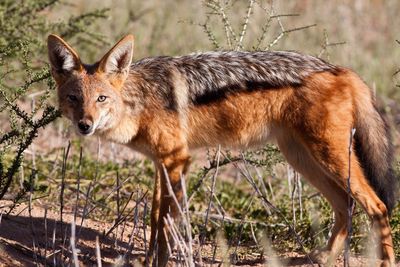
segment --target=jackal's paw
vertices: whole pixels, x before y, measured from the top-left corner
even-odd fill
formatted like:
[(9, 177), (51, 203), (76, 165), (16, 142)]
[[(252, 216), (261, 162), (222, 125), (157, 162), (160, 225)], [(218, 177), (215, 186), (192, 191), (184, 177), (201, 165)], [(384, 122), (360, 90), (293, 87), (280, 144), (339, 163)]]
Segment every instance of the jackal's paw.
[(392, 267), (396, 266), (394, 261), (387, 260), (382, 260), (384, 261), (380, 261), (382, 262), (376, 266), (385, 267)]
[(323, 265), (324, 266), (333, 266), (334, 260), (331, 254), (331, 251), (326, 249), (313, 249), (309, 254), (309, 256), (314, 263), (318, 263)]

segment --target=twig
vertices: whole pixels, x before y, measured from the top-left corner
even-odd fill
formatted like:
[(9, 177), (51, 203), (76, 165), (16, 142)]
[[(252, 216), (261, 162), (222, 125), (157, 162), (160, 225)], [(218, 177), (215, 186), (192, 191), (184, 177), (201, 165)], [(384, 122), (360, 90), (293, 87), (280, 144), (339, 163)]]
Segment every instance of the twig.
[(255, 0), (249, 0), (249, 4), (247, 10), (247, 14), (244, 20), (243, 27), (242, 25), (242, 30), (239, 37), (238, 45), (236, 46), (236, 50), (240, 50), (243, 49), (243, 39), (246, 33), (247, 28), (249, 21), (250, 16), (252, 12), (253, 7)]
[(102, 267), (101, 255), (99, 242), (99, 238), (100, 237), (96, 236), (96, 253), (97, 267)]
[[(255, 224), (264, 226), (279, 227), (286, 227), (286, 225), (284, 224), (267, 224), (263, 222), (250, 220), (242, 219), (238, 219), (227, 216), (225, 214), (221, 215), (217, 214), (209, 214), (209, 220), (215, 220), (232, 223), (238, 223), (242, 222), (248, 224)], [(192, 215), (202, 217), (204, 218), (206, 215), (205, 213), (199, 212), (193, 212)]]
[[(45, 207), (44, 220), (45, 236), (45, 247), (44, 258), (47, 258), (48, 242), (48, 233), (47, 216), (47, 211), (48, 213), (47, 204)], [(46, 267), (47, 265), (47, 261), (45, 261), (44, 266)]]
[(203, 247), (206, 235), (206, 232), (207, 226), (209, 215), (208, 217), (211, 208), (212, 198), (213, 200), (215, 187), (216, 182), (216, 178), (218, 174), (219, 169), (220, 157), (221, 146), (219, 145), (217, 150), (216, 159), (216, 168), (214, 173), (212, 177), (212, 185), (210, 193), (210, 196), (207, 209), (204, 223), (202, 232), (200, 235), (200, 244), (199, 251), (198, 251), (200, 259), (201, 259), (202, 256), (201, 255), (202, 245)]
[(64, 155), (62, 167), (61, 182), (61, 186), (59, 199), (60, 203), (60, 218), (61, 230), (61, 234), (63, 231), (63, 218), (64, 200), (64, 196), (65, 182), (65, 178), (67, 166), (67, 161), (71, 145), (71, 142), (68, 142), (68, 146), (67, 147), (65, 151), (64, 149)]
[(236, 42), (238, 42), (236, 35), (226, 14), (225, 10), (219, 2), (214, 0), (211, 0), (206, 2), (206, 6), (213, 10), (220, 16), (223, 23), (226, 36), (226, 39), (228, 46), (229, 49), (232, 49), (233, 45), (232, 43), (232, 39)]
[(148, 256), (149, 258), (148, 251), (147, 242), (146, 227), (146, 223), (147, 207), (148, 203), (146, 198), (144, 198), (144, 202), (143, 217), (143, 239), (144, 245), (145, 261), (146, 265), (149, 261)]
[[(124, 254), (123, 258), (126, 259), (130, 255), (134, 248), (134, 241), (133, 243), (134, 232), (135, 232), (139, 217), (138, 215), (139, 213), (139, 207), (140, 203), (143, 199), (143, 196), (147, 194), (143, 194), (141, 198), (139, 199), (137, 196), (135, 207), (133, 211), (133, 218), (134, 224), (132, 228), (131, 234), (128, 243), (128, 248)], [(136, 193), (139, 194), (139, 192)]]
[[(118, 220), (116, 220), (112, 227), (105, 233), (105, 237), (106, 237), (119, 225), (125, 220), (129, 217), (129, 212), (128, 214), (122, 217)], [(139, 204), (139, 203), (143, 201), (143, 199), (147, 196), (148, 192), (147, 190), (141, 197), (140, 200), (136, 202), (135, 207), (132, 207), (134, 208), (130, 210), (135, 210)], [(131, 199), (133, 195), (133, 192), (132, 192), (126, 204), (122, 210), (121, 213), (123, 213), (128, 204)]]
[(287, 30), (284, 29), (282, 24), (280, 21), (280, 19), (278, 19), (282, 31), (281, 32), (278, 36), (276, 36), (274, 40), (270, 42), (265, 50), (269, 50), (278, 43), (281, 38), (288, 34), (293, 32), (302, 30), (317, 26), (317, 24), (315, 24), (299, 27), (294, 28)]
[(29, 179), (30, 183), (29, 203), (28, 207), (30, 222), (30, 228), (32, 236), (33, 252), (34, 252), (33, 256), (34, 256), (35, 265), (38, 266), (39, 266), (38, 261), (38, 251), (40, 252), (38, 248), (37, 249), (36, 234), (34, 230), (34, 227), (32, 213), (32, 199), (33, 193), (34, 181), (35, 171), (32, 171), (32, 174), (31, 174)]
[(79, 264), (77, 252), (75, 241), (75, 235), (76, 231), (75, 226), (75, 221), (73, 220), (71, 224), (71, 231), (70, 244), (72, 252), (74, 266), (77, 267), (79, 267)]
[(356, 131), (356, 129), (352, 128), (350, 133), (350, 137), (348, 151), (349, 161), (349, 165), (347, 183), (348, 205), (347, 211), (348, 213), (347, 229), (348, 233), (346, 240), (345, 246), (344, 259), (344, 265), (345, 267), (349, 267), (349, 254), (350, 246), (352, 231), (352, 215), (354, 210), (355, 204), (353, 199), (351, 195), (351, 158), (353, 146), (353, 138)]
[(342, 45), (346, 43), (347, 42), (340, 42), (330, 43), (328, 38), (328, 34), (326, 29), (324, 29), (324, 42), (321, 46), (322, 48), (318, 56), (319, 57), (321, 57), (326, 51), (327, 53), (327, 59), (330, 60), (330, 56), (328, 52), (328, 48), (331, 47)]
[(50, 255), (49, 253), (49, 257), (52, 256), (53, 256), (53, 265), (54, 267), (57, 266), (57, 257), (56, 259), (57, 254), (55, 249), (56, 237), (57, 221), (55, 219), (54, 221), (53, 233), (52, 238), (52, 251), (53, 251)]
[(237, 252), (237, 250), (239, 246), (243, 231), (243, 225), (246, 218), (246, 215), (249, 211), (252, 205), (254, 198), (255, 193), (254, 191), (252, 195), (251, 195), (249, 203), (245, 212), (242, 216), (242, 217), (239, 224), (238, 229), (239, 234), (238, 235), (236, 244), (235, 249), (233, 255), (236, 258), (231, 257), (231, 260), (233, 264), (236, 264), (238, 259)]
[[(78, 168), (77, 179), (76, 200), (74, 208), (74, 216), (73, 221), (74, 225), (76, 225), (77, 211), (78, 213), (79, 205), (80, 185), (81, 175), (82, 157), (82, 152), (83, 154), (82, 147), (80, 147), (80, 150)], [(76, 237), (76, 245), (79, 241), (79, 233)], [(75, 231), (75, 228), (74, 229)]]

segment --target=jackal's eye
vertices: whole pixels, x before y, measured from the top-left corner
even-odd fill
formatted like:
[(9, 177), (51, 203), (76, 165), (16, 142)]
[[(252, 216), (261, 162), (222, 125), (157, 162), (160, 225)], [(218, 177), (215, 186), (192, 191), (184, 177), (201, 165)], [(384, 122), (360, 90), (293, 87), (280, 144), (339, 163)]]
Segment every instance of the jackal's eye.
[(78, 100), (76, 96), (74, 95), (67, 95), (67, 97), (68, 101), (72, 102), (76, 102)]
[(100, 95), (97, 100), (99, 102), (104, 102), (105, 101), (107, 97), (103, 95)]

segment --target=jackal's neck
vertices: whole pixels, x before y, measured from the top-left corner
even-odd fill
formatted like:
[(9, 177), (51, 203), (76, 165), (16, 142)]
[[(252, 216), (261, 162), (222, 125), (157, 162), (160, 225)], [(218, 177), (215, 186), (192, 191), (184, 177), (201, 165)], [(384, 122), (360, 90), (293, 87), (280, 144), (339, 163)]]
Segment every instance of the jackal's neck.
[(127, 144), (133, 139), (134, 139), (138, 131), (138, 124), (134, 117), (132, 117), (125, 113), (122, 113), (120, 118), (116, 118), (117, 121), (115, 121), (114, 125), (107, 130), (101, 133), (101, 136), (107, 140), (121, 144)]

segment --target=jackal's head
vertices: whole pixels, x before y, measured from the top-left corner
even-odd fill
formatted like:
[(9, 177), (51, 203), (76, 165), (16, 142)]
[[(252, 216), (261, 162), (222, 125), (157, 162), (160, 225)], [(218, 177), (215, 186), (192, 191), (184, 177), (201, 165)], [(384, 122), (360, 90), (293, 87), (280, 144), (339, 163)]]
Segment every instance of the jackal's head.
[(95, 131), (101, 132), (114, 127), (119, 121), (123, 112), (123, 101), (121, 97), (121, 90), (128, 75), (133, 53), (133, 36), (129, 35), (120, 40), (100, 61), (94, 64), (90, 65), (82, 63), (77, 53), (62, 39), (55, 35), (48, 36), (48, 53), (51, 66), (51, 72), (57, 84), (58, 89), (59, 107), (64, 116), (70, 119), (81, 135), (92, 135)]

